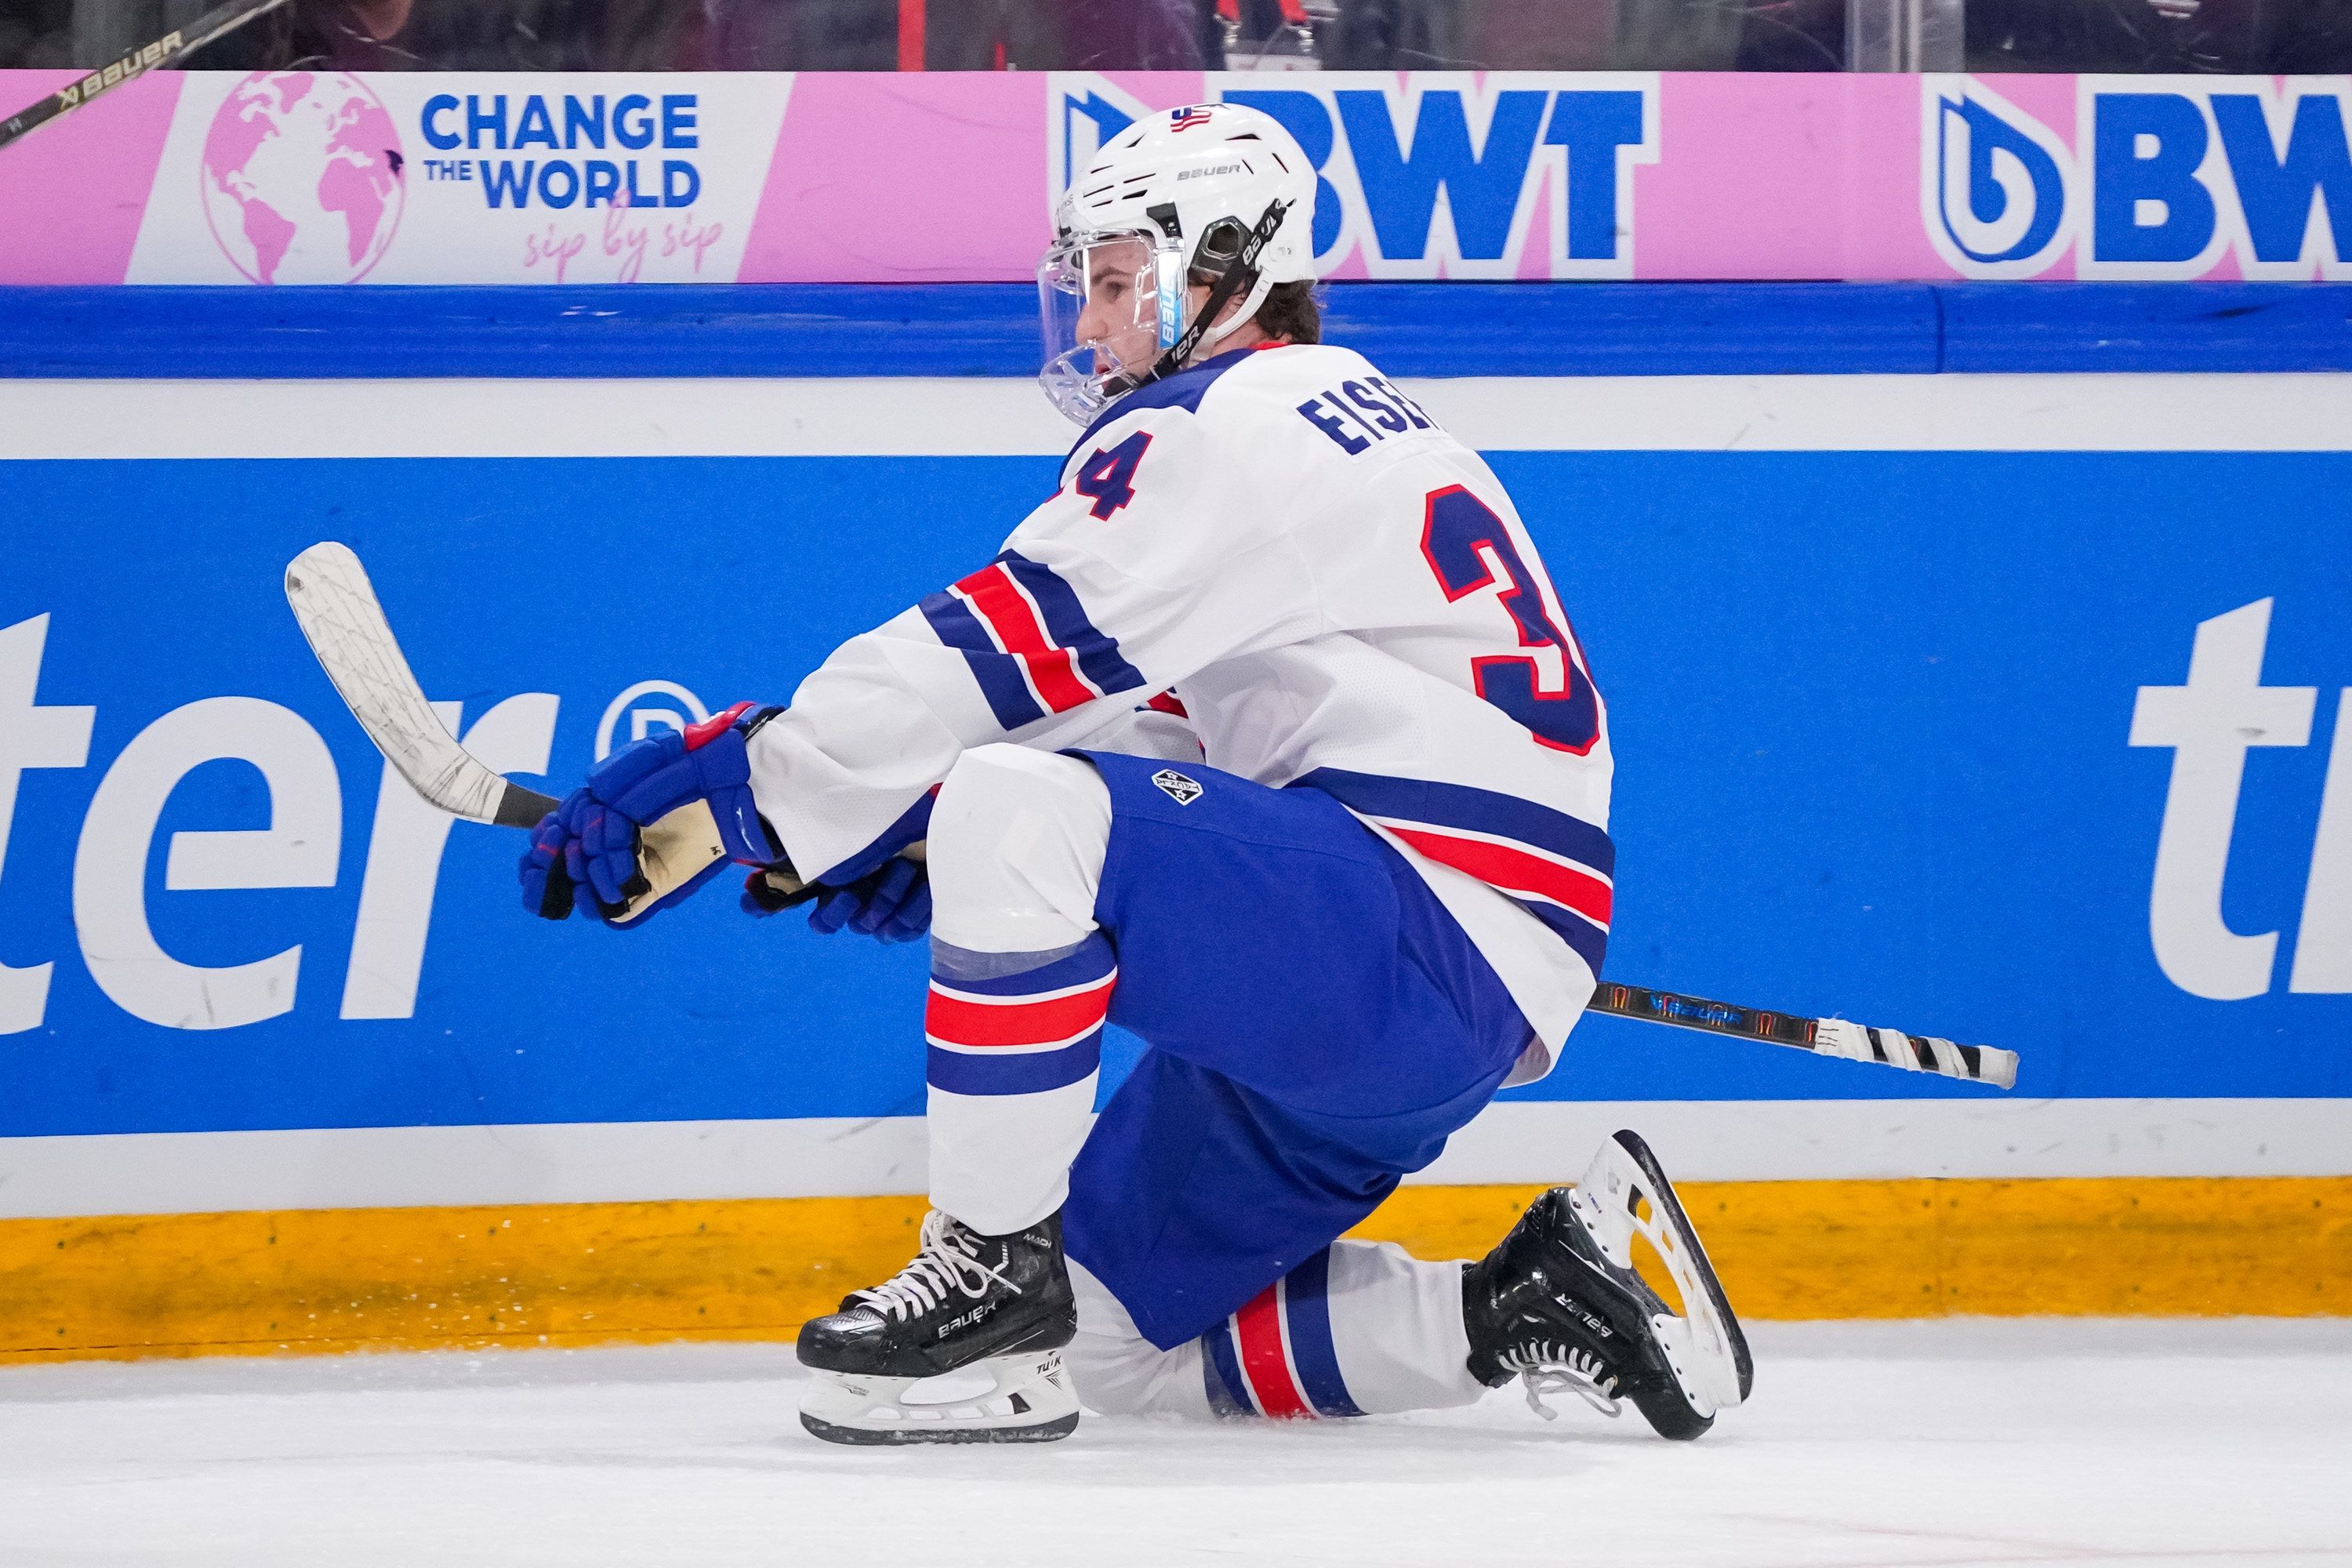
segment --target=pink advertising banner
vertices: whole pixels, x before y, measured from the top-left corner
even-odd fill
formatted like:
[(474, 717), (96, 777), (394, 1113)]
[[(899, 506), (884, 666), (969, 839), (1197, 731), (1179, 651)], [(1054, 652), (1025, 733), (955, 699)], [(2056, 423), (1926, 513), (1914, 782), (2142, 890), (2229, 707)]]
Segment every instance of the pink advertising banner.
[[(1315, 247), (1325, 277), (1399, 279), (2303, 279), (2352, 277), (2339, 237), (2352, 221), (2343, 79), (1500, 73), (1219, 75), (329, 74), (156, 73), (133, 81), (0, 154), (0, 284), (888, 282), (1027, 279), (1048, 236), (1053, 202), (1100, 144), (1137, 120), (1203, 100), (1249, 102), (1283, 121), (1319, 168)], [(72, 79), (68, 72), (0, 72), (0, 108), (34, 100)]]

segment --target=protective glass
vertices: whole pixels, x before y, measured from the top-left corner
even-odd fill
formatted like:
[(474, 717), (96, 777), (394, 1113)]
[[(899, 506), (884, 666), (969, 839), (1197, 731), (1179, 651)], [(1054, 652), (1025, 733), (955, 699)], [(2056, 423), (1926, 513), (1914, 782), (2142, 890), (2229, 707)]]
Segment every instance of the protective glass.
[(1145, 231), (1070, 237), (1050, 247), (1038, 268), (1045, 364), (1039, 379), (1050, 400), (1072, 421), (1087, 425), (1113, 401), (1145, 382), (1162, 353), (1180, 341), (1188, 307), (1182, 252), (1179, 242)]

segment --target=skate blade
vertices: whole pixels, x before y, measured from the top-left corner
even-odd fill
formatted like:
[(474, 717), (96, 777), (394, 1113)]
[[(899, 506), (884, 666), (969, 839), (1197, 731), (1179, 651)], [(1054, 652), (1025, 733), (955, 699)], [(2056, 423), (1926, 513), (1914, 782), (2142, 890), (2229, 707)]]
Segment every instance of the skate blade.
[(1572, 1194), (1572, 1206), (1613, 1265), (1630, 1269), (1633, 1265), (1632, 1245), (1636, 1235), (1650, 1243), (1672, 1279), (1682, 1301), (1683, 1316), (1654, 1318), (1653, 1324), (1693, 1415), (1703, 1419), (1744, 1402), (1752, 1382), (1752, 1367), (1744, 1337), (1705, 1251), (1657, 1162), (1637, 1135), (1622, 1131), (1604, 1142)]
[(986, 1373), (991, 1384), (985, 1390), (934, 1401), (907, 1397), (918, 1384), (937, 1380), (816, 1372), (800, 1409), (802, 1424), (812, 1435), (827, 1441), (863, 1446), (964, 1443), (1020, 1443), (1053, 1441), (1071, 1435), (1079, 1421), (1079, 1407), (1058, 1352), (1037, 1355), (991, 1358), (958, 1371)]
[(1076, 1410), (1041, 1426), (1012, 1427), (992, 1426), (836, 1426), (803, 1411), (799, 1416), (805, 1430), (824, 1441), (855, 1446), (903, 1446), (947, 1444), (1003, 1444), (1051, 1442), (1071, 1436), (1078, 1425), (1079, 1414)]

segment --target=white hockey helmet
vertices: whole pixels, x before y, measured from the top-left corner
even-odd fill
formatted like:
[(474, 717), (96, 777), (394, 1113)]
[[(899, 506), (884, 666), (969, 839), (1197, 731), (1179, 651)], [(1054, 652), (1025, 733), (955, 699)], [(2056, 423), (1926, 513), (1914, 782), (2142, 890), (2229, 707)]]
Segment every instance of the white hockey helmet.
[[(1312, 226), (1317, 173), (1295, 140), (1273, 117), (1238, 104), (1188, 106), (1151, 116), (1118, 134), (1074, 180), (1055, 212), (1056, 238), (1038, 267), (1045, 363), (1040, 379), (1049, 398), (1072, 420), (1086, 425), (1115, 398), (1194, 361), (1255, 314), (1274, 284), (1313, 279)], [(1203, 283), (1212, 290), (1196, 310), (1191, 291)]]

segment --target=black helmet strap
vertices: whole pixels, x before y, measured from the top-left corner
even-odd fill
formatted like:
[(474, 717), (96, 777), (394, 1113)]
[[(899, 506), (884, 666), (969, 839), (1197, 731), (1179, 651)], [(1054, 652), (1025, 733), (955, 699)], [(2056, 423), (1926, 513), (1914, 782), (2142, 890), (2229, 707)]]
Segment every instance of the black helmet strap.
[(1174, 374), (1185, 365), (1228, 302), (1256, 282), (1258, 258), (1277, 231), (1291, 205), (1277, 198), (1271, 202), (1235, 255), (1218, 276), (1200, 313), (1176, 343), (1161, 355), (1147, 376), (1139, 379), (1138, 386)]

